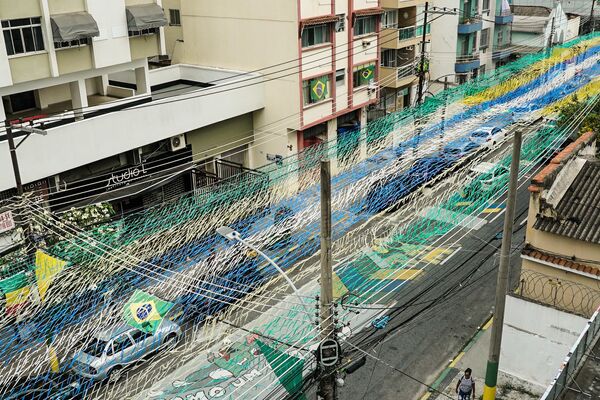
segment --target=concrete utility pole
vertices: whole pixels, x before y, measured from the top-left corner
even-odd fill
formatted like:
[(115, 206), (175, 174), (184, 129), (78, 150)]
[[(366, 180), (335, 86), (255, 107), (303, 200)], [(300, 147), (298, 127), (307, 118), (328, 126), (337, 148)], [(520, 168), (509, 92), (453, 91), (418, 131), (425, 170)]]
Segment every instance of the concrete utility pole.
[[(550, 35), (548, 39), (547, 49), (547, 53), (550, 54), (550, 50), (552, 46), (555, 27), (555, 17), (552, 18), (552, 19)], [(556, 11), (556, 8), (555, 9)]]
[(595, 30), (594, 10), (594, 8), (596, 0), (592, 0), (592, 2), (590, 14), (590, 32), (594, 32)]
[[(321, 283), (320, 304), (321, 336), (323, 340), (328, 339), (335, 339), (335, 328), (332, 309), (333, 299), (332, 270), (331, 231), (331, 173), (329, 160), (322, 160), (320, 177), (321, 181), (321, 252), (320, 260), (321, 264), (320, 285)], [(337, 394), (334, 369), (325, 367), (322, 373), (319, 385), (319, 394), (325, 400), (336, 400)]]
[(428, 16), (428, 2), (425, 2), (424, 15), (423, 30), (421, 44), (421, 50), (419, 70), (418, 97), (417, 95), (417, 105), (421, 104), (423, 95), (423, 90), (425, 74), (424, 68), (425, 62), (425, 54), (426, 36)]
[(508, 192), (507, 204), (504, 223), (496, 291), (495, 300), (495, 304), (491, 334), (491, 339), (487, 364), (483, 397), (484, 400), (495, 400), (497, 379), (500, 354), (506, 297), (508, 285), (508, 280), (510, 265), (510, 252), (512, 244), (512, 235), (516, 204), (516, 197), (522, 140), (522, 133), (520, 129), (517, 129), (514, 135), (512, 156)]
[(16, 184), (17, 194), (22, 197), (23, 194), (23, 188), (21, 178), (16, 151), (17, 151), (14, 141), (12, 127), (9, 121), (5, 121), (5, 127), (8, 145), (9, 145), (10, 155), (12, 163), (13, 171)]

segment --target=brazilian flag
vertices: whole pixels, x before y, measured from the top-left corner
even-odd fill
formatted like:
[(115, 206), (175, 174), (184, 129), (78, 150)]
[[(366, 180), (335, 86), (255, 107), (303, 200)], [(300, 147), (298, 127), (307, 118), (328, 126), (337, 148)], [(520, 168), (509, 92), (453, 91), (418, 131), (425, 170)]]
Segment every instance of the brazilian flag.
[(360, 69), (359, 73), (360, 77), (360, 84), (361, 86), (367, 84), (374, 79), (375, 75), (375, 65), (371, 64)]
[(328, 97), (328, 83), (329, 79), (328, 76), (323, 76), (318, 78), (317, 78), (310, 81), (310, 96), (312, 101), (315, 102), (323, 100)]
[(297, 358), (270, 346), (260, 340), (256, 340), (255, 342), (264, 356), (282, 385), (287, 391), (291, 395), (300, 400), (306, 400), (306, 396), (302, 393), (303, 385), (303, 376), (304, 360)]
[(173, 303), (159, 299), (159, 298), (140, 290), (136, 290), (128, 302), (123, 306), (123, 318), (126, 323), (142, 331), (153, 334), (156, 330), (168, 312), (173, 307)]

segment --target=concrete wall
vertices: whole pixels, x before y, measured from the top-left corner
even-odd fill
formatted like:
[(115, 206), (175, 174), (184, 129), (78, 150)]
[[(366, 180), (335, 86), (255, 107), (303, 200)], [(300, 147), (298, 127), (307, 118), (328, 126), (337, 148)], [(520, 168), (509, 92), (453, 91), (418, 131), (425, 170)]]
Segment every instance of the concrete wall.
[(544, 388), (548, 386), (554, 377), (558, 368), (588, 321), (584, 318), (514, 297), (507, 296), (500, 364), (500, 370)]
[(56, 51), (56, 55), (59, 73), (62, 75), (84, 70), (92, 69), (93, 67), (92, 50), (90, 46), (81, 46), (83, 47), (67, 48)]
[(4, 0), (0, 2), (0, 19), (13, 19), (31, 17), (37, 17), (41, 16), (40, 0), (20, 0), (16, 1), (10, 0)]
[(87, 11), (86, 10), (85, 0), (48, 0), (48, 4), (49, 10), (51, 15), (57, 14), (77, 12)]
[(253, 127), (252, 114), (247, 114), (224, 121), (186, 133), (187, 144), (191, 144), (195, 162), (203, 160), (236, 148), (252, 142), (253, 138)]
[(183, 30), (182, 26), (177, 26), (171, 25), (169, 10), (172, 9), (176, 9), (181, 11), (181, 0), (163, 0), (162, 5), (168, 20), (169, 20), (169, 24), (164, 28), (165, 36), (165, 40), (167, 53), (172, 60), (174, 58), (174, 54), (181, 50), (182, 43), (178, 40), (183, 40)]
[(8, 60), (10, 67), (13, 84), (16, 83), (51, 77), (51, 73), (49, 60), (47, 54), (43, 53), (39, 54), (27, 55), (12, 57)]
[(93, 38), (93, 59), (95, 68), (100, 68), (112, 65), (131, 61), (124, 0), (86, 0), (87, 8), (88, 12), (93, 16), (99, 26), (100, 36)]
[[(181, 51), (174, 52), (174, 61), (197, 65), (203, 65), (245, 71), (250, 71), (298, 59), (298, 13), (296, 1), (262, 0), (260, 8), (253, 2), (242, 0), (222, 0), (213, 2), (192, 0), (181, 0), (181, 9), (184, 41)], [(263, 129), (255, 138), (252, 159), (253, 166), (259, 166), (268, 163), (266, 154), (278, 154), (286, 156), (296, 151), (289, 151), (286, 145), (291, 144), (296, 150), (296, 139), (287, 133), (289, 128), (296, 130), (299, 126), (299, 117), (292, 117), (280, 122), (283, 117), (298, 114), (300, 109), (300, 85), (297, 72), (298, 60), (273, 68), (260, 71), (266, 75), (285, 70), (274, 75), (279, 78), (265, 82), (265, 109), (255, 113), (254, 127)]]
[(145, 35), (143, 36), (133, 37), (129, 38), (130, 49), (131, 53), (131, 60), (143, 59), (155, 56), (160, 54), (159, 35)]
[[(434, 20), (431, 24), (431, 51), (433, 55), (430, 64), (430, 73), (431, 79), (436, 79), (439, 77), (450, 74), (454, 74), (455, 68), (455, 57), (457, 46), (457, 35), (458, 15), (445, 15)], [(435, 0), (432, 5), (436, 7), (458, 8), (459, 3), (453, 0)], [(448, 77), (449, 82), (453, 82), (455, 78), (453, 75)]]

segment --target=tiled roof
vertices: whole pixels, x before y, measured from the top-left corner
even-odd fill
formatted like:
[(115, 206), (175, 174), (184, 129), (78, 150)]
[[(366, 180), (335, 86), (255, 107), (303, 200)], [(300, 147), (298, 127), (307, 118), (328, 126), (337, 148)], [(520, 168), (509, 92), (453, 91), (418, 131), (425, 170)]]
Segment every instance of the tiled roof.
[(300, 21), (302, 26), (307, 26), (325, 24), (334, 22), (338, 20), (338, 17), (335, 15), (325, 15), (327, 16), (322, 16), (311, 18), (304, 19)]
[(529, 192), (541, 192), (541, 189), (545, 187), (550, 187), (558, 171), (564, 163), (577, 154), (579, 150), (594, 140), (595, 136), (595, 132), (587, 132), (579, 137), (577, 140), (567, 146), (552, 159), (549, 164), (532, 179), (532, 183), (529, 187)]
[(600, 276), (600, 269), (596, 267), (591, 266), (575, 262), (571, 260), (553, 255), (528, 247), (523, 249), (522, 254), (539, 260), (562, 266), (563, 267), (587, 273), (598, 276)]
[(533, 227), (539, 230), (580, 240), (600, 244), (600, 162), (587, 160), (555, 208), (554, 216), (539, 215)]
[(379, 15), (384, 13), (384, 9), (376, 7), (377, 8), (372, 8), (356, 10), (355, 9), (354, 14), (357, 16), (362, 16)]

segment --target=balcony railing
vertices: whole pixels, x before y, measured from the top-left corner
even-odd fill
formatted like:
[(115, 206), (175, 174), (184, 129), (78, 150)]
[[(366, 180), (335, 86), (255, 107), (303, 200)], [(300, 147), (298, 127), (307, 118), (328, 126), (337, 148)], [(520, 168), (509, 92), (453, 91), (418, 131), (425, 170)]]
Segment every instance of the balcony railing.
[(459, 63), (466, 63), (471, 62), (477, 60), (479, 60), (479, 51), (474, 51), (470, 53), (457, 54), (456, 58), (456, 62)]
[[(423, 25), (404, 27), (398, 29), (399, 37), (399, 41), (411, 39), (423, 35)], [(426, 30), (426, 34), (430, 33), (431, 24), (427, 24)]]
[(400, 79), (413, 75), (414, 75), (415, 71), (415, 69), (414, 65), (410, 64), (411, 65), (408, 65), (397, 67), (397, 78)]

